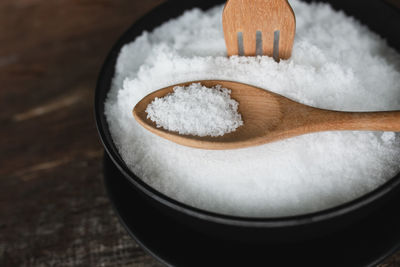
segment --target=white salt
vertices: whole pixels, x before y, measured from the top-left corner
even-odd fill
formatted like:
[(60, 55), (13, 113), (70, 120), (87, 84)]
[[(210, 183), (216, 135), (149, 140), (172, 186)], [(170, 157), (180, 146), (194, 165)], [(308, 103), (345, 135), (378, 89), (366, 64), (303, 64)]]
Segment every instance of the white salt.
[(400, 139), (398, 134), (390, 133), (352, 131), (315, 133), (260, 146), (236, 150), (222, 151), (211, 151), (188, 148), (163, 139), (142, 128), (133, 118), (131, 110), (144, 96), (158, 89), (184, 82), (209, 79), (228, 80), (246, 83), (273, 91), (302, 103), (322, 108), (353, 111), (393, 110), (400, 109), (400, 56), (379, 37), (357, 21), (340, 12), (335, 11), (327, 4), (308, 4), (295, 0), (291, 2), (297, 17), (297, 32), (292, 57), (279, 63), (268, 57), (235, 57), (227, 58), (221, 23), (222, 5), (205, 12), (195, 9), (162, 25), (150, 33), (144, 33), (134, 41), (123, 48), (117, 62), (115, 78), (106, 103), (106, 114), (114, 142), (127, 165), (138, 177), (159, 191), (177, 200), (196, 207), (220, 213), (245, 216), (270, 217), (300, 214), (321, 210), (347, 202), (363, 195), (383, 184), (400, 171)]
[(183, 135), (212, 136), (214, 137), (223, 135), (234, 131), (243, 124), (241, 116), (238, 112), (239, 103), (230, 97), (231, 91), (218, 85), (212, 88), (205, 87), (198, 83), (194, 83), (186, 87), (180, 86), (173, 87), (174, 92), (164, 97), (153, 100), (146, 108), (147, 118), (156, 123), (157, 127), (176, 132)]

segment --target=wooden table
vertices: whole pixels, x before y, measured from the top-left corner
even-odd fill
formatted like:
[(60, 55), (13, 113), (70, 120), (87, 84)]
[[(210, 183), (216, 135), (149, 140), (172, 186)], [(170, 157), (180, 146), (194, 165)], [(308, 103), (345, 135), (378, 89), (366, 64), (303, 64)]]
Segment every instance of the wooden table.
[[(119, 223), (107, 197), (102, 182), (102, 160), (103, 150), (96, 133), (93, 115), (93, 93), (98, 72), (107, 53), (119, 35), (138, 18), (162, 1), (160, 0), (135, 1), (131, 0), (1, 0), (0, 5), (0, 206), (0, 266), (160, 266), (157, 262), (144, 252), (129, 236)], [(400, 253), (387, 260), (382, 266), (400, 266)]]

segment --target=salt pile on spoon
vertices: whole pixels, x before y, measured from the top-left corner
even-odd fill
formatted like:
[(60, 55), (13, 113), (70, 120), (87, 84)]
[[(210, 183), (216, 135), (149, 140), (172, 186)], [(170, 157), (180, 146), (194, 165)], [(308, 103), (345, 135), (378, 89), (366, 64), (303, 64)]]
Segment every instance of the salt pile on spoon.
[(174, 87), (174, 92), (162, 98), (157, 98), (150, 103), (146, 108), (147, 118), (156, 123), (157, 127), (161, 127), (167, 130), (177, 132), (184, 135), (209, 136), (220, 136), (234, 131), (243, 124), (241, 116), (238, 112), (239, 103), (230, 97), (231, 91), (220, 86), (212, 88), (208, 88), (198, 83), (194, 83), (186, 87), (178, 86)]
[(308, 4), (293, 0), (291, 4), (296, 14), (297, 22), (297, 34), (291, 59), (277, 63), (270, 57), (247, 58), (243, 57), (227, 58), (221, 23), (222, 5), (205, 12), (196, 9), (166, 23), (149, 33), (144, 33), (133, 42), (122, 49), (116, 67), (116, 74), (106, 104), (106, 113), (113, 139), (122, 157), (130, 169), (152, 187), (177, 200), (196, 207), (225, 214), (260, 217), (286, 216), (317, 211), (345, 203), (371, 191), (391, 178), (400, 171), (400, 135), (390, 132), (328, 132), (311, 134), (256, 147), (225, 151), (211, 151), (188, 148), (163, 139), (142, 128), (132, 116), (131, 110), (144, 96), (156, 90), (175, 84), (197, 80), (230, 80), (249, 84), (272, 91), (302, 103), (322, 108), (351, 111), (400, 110), (400, 56), (379, 37), (358, 22), (342, 13), (335, 11), (327, 4)]

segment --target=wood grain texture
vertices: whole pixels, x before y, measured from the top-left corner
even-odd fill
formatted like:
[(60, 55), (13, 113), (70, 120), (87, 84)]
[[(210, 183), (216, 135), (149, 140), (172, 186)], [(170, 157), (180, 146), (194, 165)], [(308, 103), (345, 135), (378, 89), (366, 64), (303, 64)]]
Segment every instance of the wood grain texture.
[(279, 51), (279, 58), (284, 59), (290, 58), (294, 41), (296, 25), (295, 16), (293, 11), (287, 0), (229, 0), (225, 6), (223, 14), (223, 27), (228, 56), (238, 55), (239, 51), (237, 33), (242, 31), (243, 35), (244, 53), (247, 56), (256, 56), (256, 32), (261, 30), (262, 36), (262, 46), (264, 55), (273, 56), (274, 31), (280, 30)]
[[(250, 85), (228, 81), (206, 80), (204, 81), (196, 81), (175, 85), (153, 92), (145, 97), (134, 107), (133, 114), (136, 120), (144, 127), (150, 131), (164, 138), (176, 143), (187, 146), (197, 148), (215, 150), (234, 149), (260, 145), (304, 134), (324, 131), (347, 130), (394, 131), (400, 131), (400, 111), (378, 112), (343, 112), (326, 110), (315, 108), (301, 104), (279, 95)], [(172, 92), (175, 86), (187, 86), (193, 83), (200, 83), (204, 86), (211, 88), (219, 85), (232, 91), (230, 96), (239, 103), (238, 111), (241, 115), (244, 125), (238, 128), (233, 132), (217, 137), (205, 136), (183, 135), (157, 127), (155, 123), (147, 118), (146, 107), (156, 98), (161, 98)]]
[(104, 190), (102, 164), (103, 149), (98, 139), (93, 116), (93, 95), (98, 73), (105, 57), (115, 41), (133, 22), (161, 2), (157, 0), (138, 1), (122, 0), (1, 0), (0, 5), (0, 196), (0, 267), (29, 266), (160, 266), (157, 262), (141, 249), (130, 237), (119, 223)]
[[(160, 2), (156, 0), (137, 1), (131, 0), (1, 0), (0, 5), (0, 197), (0, 267), (31, 266), (160, 266), (157, 262), (144, 252), (128, 235), (119, 223), (104, 190), (102, 182), (102, 161), (103, 149), (97, 137), (93, 116), (93, 93), (98, 72), (107, 53), (119, 35), (138, 18)], [(386, 261), (384, 267), (400, 266), (400, 252)]]

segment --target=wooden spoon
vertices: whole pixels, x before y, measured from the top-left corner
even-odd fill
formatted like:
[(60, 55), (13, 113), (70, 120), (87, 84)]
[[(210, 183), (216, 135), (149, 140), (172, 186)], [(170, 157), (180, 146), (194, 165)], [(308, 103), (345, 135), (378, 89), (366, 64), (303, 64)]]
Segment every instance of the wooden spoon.
[(144, 128), (162, 137), (179, 144), (196, 148), (218, 150), (242, 148), (259, 145), (308, 133), (325, 131), (346, 130), (396, 131), (400, 131), (400, 111), (370, 112), (343, 112), (320, 109), (301, 104), (279, 95), (250, 85), (228, 81), (208, 80), (206, 81), (196, 81), (207, 87), (212, 87), (220, 85), (231, 90), (231, 97), (239, 102), (239, 108), (244, 124), (234, 132), (218, 137), (203, 137), (188, 135), (181, 135), (175, 132), (171, 132), (162, 128), (157, 128), (155, 123), (147, 118), (146, 108), (156, 97), (160, 98), (172, 92), (175, 86), (189, 86), (194, 81), (172, 86), (153, 92), (142, 99), (133, 110), (134, 117)]

